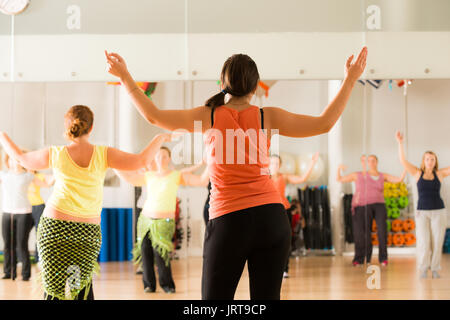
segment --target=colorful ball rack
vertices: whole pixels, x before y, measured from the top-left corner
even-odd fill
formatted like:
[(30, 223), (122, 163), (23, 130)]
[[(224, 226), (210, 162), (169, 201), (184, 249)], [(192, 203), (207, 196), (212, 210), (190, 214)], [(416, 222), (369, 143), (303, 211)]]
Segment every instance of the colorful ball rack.
[[(387, 228), (388, 234), (387, 245), (395, 247), (405, 247), (414, 246), (416, 242), (415, 232), (414, 234), (415, 226), (415, 220), (405, 217), (405, 213), (409, 205), (409, 194), (405, 183), (397, 183), (395, 184), (386, 182), (384, 185), (384, 194), (387, 213)], [(378, 237), (376, 233), (377, 229), (375, 221), (373, 221), (372, 230), (372, 245), (379, 245)]]

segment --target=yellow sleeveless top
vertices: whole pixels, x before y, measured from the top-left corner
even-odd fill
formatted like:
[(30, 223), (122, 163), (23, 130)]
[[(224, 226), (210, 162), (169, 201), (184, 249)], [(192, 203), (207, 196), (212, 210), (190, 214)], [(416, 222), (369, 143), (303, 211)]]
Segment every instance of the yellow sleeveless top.
[(47, 203), (55, 209), (66, 214), (76, 217), (87, 218), (93, 218), (101, 216), (103, 197), (103, 189), (105, 174), (108, 167), (107, 162), (107, 147), (103, 146), (94, 146), (94, 151), (88, 167), (84, 168), (77, 165), (70, 156), (65, 146), (53, 146), (50, 148), (49, 161), (49, 165), (53, 170), (55, 181), (54, 189)]
[(147, 190), (147, 198), (144, 205), (143, 211), (154, 213), (154, 212), (163, 213), (174, 213), (176, 210), (176, 199), (177, 193), (181, 180), (181, 175), (180, 171), (175, 170), (170, 173), (162, 177), (157, 175), (154, 171), (149, 171), (145, 173), (146, 186)]
[[(32, 206), (37, 206), (45, 203), (41, 196), (40, 191), (40, 187), (35, 184), (32, 182), (29, 187), (28, 192), (28, 198)], [(36, 172), (35, 177), (42, 181), (46, 180), (45, 179), (45, 177), (43, 174), (37, 173)]]

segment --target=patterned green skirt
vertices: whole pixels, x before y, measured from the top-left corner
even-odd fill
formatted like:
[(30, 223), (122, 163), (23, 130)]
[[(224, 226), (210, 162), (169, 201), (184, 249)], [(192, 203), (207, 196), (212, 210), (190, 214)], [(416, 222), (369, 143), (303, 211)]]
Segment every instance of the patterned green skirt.
[(168, 266), (170, 259), (170, 254), (173, 250), (174, 246), (172, 241), (175, 230), (175, 219), (153, 219), (140, 214), (137, 225), (137, 241), (133, 250), (133, 259), (137, 265), (141, 262), (141, 246), (145, 236), (148, 232), (153, 247), (163, 259)]
[(101, 230), (100, 225), (59, 220), (45, 217), (41, 217), (37, 232), (38, 251), (40, 258), (41, 269), (40, 279), (44, 292), (48, 295), (62, 300), (73, 299), (77, 298), (81, 290), (86, 288), (84, 300), (89, 292), (93, 274), (99, 271), (99, 266), (97, 260), (101, 246)]

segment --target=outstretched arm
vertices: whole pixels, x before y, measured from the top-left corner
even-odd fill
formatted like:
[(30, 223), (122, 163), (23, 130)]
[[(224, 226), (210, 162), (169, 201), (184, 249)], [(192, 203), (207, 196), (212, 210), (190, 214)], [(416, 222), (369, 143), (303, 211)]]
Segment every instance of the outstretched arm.
[(122, 151), (115, 148), (108, 148), (107, 154), (108, 164), (109, 167), (114, 169), (128, 171), (132, 171), (140, 169), (150, 165), (154, 157), (160, 148), (163, 143), (167, 141), (171, 141), (171, 133), (165, 133), (163, 134), (159, 134), (155, 136), (142, 152), (138, 154), (134, 154)]
[(265, 107), (264, 111), (266, 122), (265, 127), (268, 129), (278, 129), (280, 135), (292, 137), (306, 137), (318, 135), (329, 132), (344, 111), (351, 94), (353, 87), (363, 72), (366, 65), (367, 53), (367, 49), (365, 46), (359, 54), (355, 62), (352, 65), (353, 55), (348, 58), (345, 68), (346, 72), (346, 76), (338, 93), (332, 101), (328, 105), (320, 116), (310, 116), (292, 113), (276, 107)]
[(35, 151), (29, 152), (23, 152), (11, 139), (5, 132), (0, 132), (0, 142), (4, 149), (7, 154), (12, 158), (19, 162), (21, 166), (27, 169), (32, 170), (43, 170), (49, 168), (49, 149), (47, 148)]
[(114, 172), (121, 178), (129, 183), (134, 186), (143, 186), (145, 183), (145, 171), (142, 169), (135, 171), (122, 171), (114, 169)]
[(206, 167), (201, 175), (197, 175), (193, 174), (190, 172), (186, 172), (182, 173), (182, 184), (188, 186), (207, 186), (209, 181), (208, 167)]
[(294, 175), (286, 175), (287, 182), (291, 184), (300, 184), (306, 182), (308, 179), (313, 170), (314, 167), (317, 162), (319, 153), (317, 151), (313, 156), (311, 160), (310, 164), (307, 171), (302, 176)]
[(405, 156), (403, 144), (403, 140), (404, 140), (403, 136), (398, 130), (396, 133), (396, 137), (398, 144), (398, 152), (400, 160), (401, 163), (408, 173), (409, 173), (417, 178), (417, 177), (420, 173), (420, 169), (415, 166), (408, 161), (407, 160)]
[(181, 174), (186, 173), (193, 173), (191, 172), (195, 171), (203, 165), (203, 162), (200, 163), (189, 167), (188, 167), (181, 169), (180, 170)]
[(399, 183), (403, 181), (405, 177), (407, 172), (405, 168), (402, 173), (400, 177), (395, 176), (383, 173), (384, 179), (386, 181), (392, 183)]
[(148, 122), (162, 128), (172, 131), (179, 129), (184, 129), (194, 133), (194, 121), (202, 121), (202, 132), (210, 128), (210, 119), (211, 109), (205, 106), (184, 110), (160, 110), (145, 94), (136, 84), (128, 70), (124, 59), (119, 55), (115, 53), (109, 53), (105, 51), (107, 62), (109, 66), (108, 72), (113, 75), (119, 77), (121, 82), (124, 86), (137, 109)]
[(47, 175), (49, 176), (44, 176), (43, 180), (42, 180), (37, 177), (34, 178), (33, 183), (39, 187), (42, 188), (47, 188), (51, 187), (54, 183), (55, 180), (54, 179), (53, 175)]
[(356, 181), (357, 177), (357, 173), (355, 172), (345, 176), (341, 176), (341, 170), (345, 170), (347, 168), (343, 165), (339, 165), (337, 171), (337, 181), (340, 182), (344, 183), (348, 182), (352, 182)]
[(439, 175), (443, 178), (445, 178), (450, 175), (450, 167), (445, 167), (447, 168), (443, 168), (437, 171), (438, 176)]

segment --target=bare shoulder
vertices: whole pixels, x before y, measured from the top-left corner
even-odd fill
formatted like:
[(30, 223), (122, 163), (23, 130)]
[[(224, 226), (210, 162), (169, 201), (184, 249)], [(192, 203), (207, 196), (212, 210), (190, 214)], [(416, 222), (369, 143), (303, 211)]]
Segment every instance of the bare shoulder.
[(268, 115), (272, 114), (276, 113), (275, 114), (281, 111), (283, 111), (283, 109), (278, 107), (272, 106), (267, 106), (260, 108), (263, 109), (265, 115), (268, 114)]
[(418, 181), (420, 178), (422, 174), (422, 171), (421, 170), (417, 170), (417, 171), (414, 175), (415, 180)]
[(284, 111), (281, 108), (272, 106), (267, 106), (260, 108), (263, 110), (264, 116), (264, 120), (265, 128), (271, 128), (273, 123), (271, 120), (275, 119), (280, 116), (280, 112)]
[(198, 106), (191, 109), (191, 113), (194, 120), (201, 121), (202, 123), (203, 130), (207, 130), (207, 129), (211, 128), (211, 118), (212, 108), (207, 106)]

